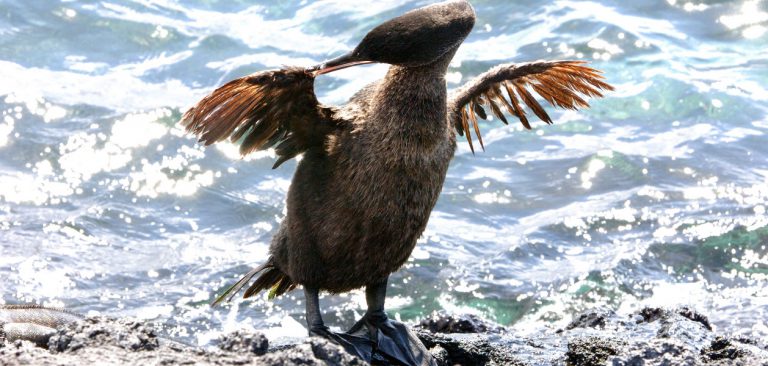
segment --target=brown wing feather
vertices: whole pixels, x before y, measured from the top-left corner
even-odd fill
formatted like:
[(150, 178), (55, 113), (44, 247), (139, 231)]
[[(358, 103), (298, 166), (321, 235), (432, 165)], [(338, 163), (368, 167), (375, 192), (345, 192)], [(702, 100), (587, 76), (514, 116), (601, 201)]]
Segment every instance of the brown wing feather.
[[(532, 129), (521, 105), (521, 101), (541, 120), (547, 123), (553, 122), (542, 106), (534, 97), (529, 88), (539, 95), (551, 105), (555, 107), (578, 110), (576, 109), (590, 107), (584, 97), (603, 97), (602, 90), (612, 91), (613, 87), (604, 81), (601, 71), (585, 66), (583, 61), (540, 61), (529, 63), (500, 65), (479, 76), (461, 88), (453, 95), (449, 106), (452, 122), (459, 134), (465, 134), (472, 148), (472, 138), (469, 129), (470, 120), (479, 141), (483, 145), (476, 117), (486, 119), (487, 115), (481, 105), (487, 103), (493, 114), (503, 122), (508, 123), (499, 106), (502, 105), (510, 115), (518, 118), (525, 128)], [(502, 92), (502, 87), (506, 92), (506, 99)]]
[(198, 136), (201, 143), (207, 145), (227, 139), (240, 144), (240, 153), (245, 155), (254, 151), (267, 149), (275, 146), (278, 159), (275, 167), (305, 151), (314, 144), (323, 144), (325, 134), (331, 133), (340, 123), (334, 119), (332, 110), (319, 104), (314, 93), (314, 75), (300, 68), (287, 68), (280, 70), (264, 71), (231, 81), (220, 87), (204, 98), (184, 114), (181, 122), (187, 131)]
[(469, 130), (468, 122), (468, 118), (469, 114), (466, 109), (462, 108), (461, 113), (461, 120), (462, 126), (461, 124), (462, 129), (459, 131), (466, 131), (466, 138), (472, 152), (474, 155), (474, 149), (472, 139)]
[(519, 118), (521, 122), (526, 129), (531, 130), (532, 128), (527, 118), (525, 111), (521, 107), (518, 99), (516, 95), (512, 89), (511, 83), (504, 83), (505, 89), (515, 111), (515, 115)]
[(543, 108), (530, 93), (524, 86), (523, 82), (518, 83), (514, 83), (514, 85), (518, 94), (528, 107), (536, 114), (538, 118), (549, 124), (553, 123), (551, 119)]
[[(482, 149), (485, 150), (483, 141), (480, 133), (477, 119), (475, 114), (481, 115), (484, 120), (487, 116), (482, 108), (479, 103), (470, 101), (470, 110), (474, 110), (476, 112), (474, 113), (469, 112), (469, 116), (473, 126), (475, 132), (477, 136)], [(471, 137), (469, 131), (468, 130), (467, 135), (469, 137), (471, 142)]]
[(497, 103), (504, 103), (498, 100), (501, 98), (500, 93), (498, 87), (493, 87), (488, 90), (486, 94), (485, 94), (492, 112), (496, 118), (499, 118), (504, 124), (508, 124), (508, 122)]

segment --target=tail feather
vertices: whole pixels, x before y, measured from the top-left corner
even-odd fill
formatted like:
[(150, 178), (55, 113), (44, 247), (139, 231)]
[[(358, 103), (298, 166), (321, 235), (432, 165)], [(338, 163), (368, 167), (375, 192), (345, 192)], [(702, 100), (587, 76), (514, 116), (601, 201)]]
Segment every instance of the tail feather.
[(243, 298), (248, 298), (264, 290), (270, 289), (269, 298), (271, 299), (295, 288), (296, 284), (285, 274), (275, 267), (270, 265), (266, 270), (246, 291)]
[(271, 287), (278, 283), (280, 279), (280, 272), (274, 270), (274, 267), (269, 267), (262, 275), (257, 278), (255, 282), (248, 287), (244, 294), (244, 298), (248, 298), (263, 290)]
[(273, 298), (279, 296), (296, 288), (296, 284), (289, 279), (283, 278), (277, 285), (273, 287), (273, 292), (272, 290), (270, 294), (270, 298)]
[(262, 273), (251, 286), (245, 292), (244, 298), (248, 298), (265, 289), (271, 289), (270, 294), (270, 298), (280, 295), (295, 288), (296, 284), (284, 273), (276, 267), (275, 267), (271, 259), (262, 265), (251, 270), (236, 283), (230, 287), (210, 305), (214, 307), (225, 301), (229, 301), (247, 284), (251, 281), (253, 277), (260, 273)]

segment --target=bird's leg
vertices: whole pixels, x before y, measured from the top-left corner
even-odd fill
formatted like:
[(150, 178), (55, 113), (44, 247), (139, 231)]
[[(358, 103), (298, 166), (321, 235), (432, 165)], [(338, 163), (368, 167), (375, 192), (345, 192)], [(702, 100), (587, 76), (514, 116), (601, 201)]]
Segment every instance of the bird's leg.
[(374, 324), (379, 324), (388, 320), (386, 313), (384, 311), (384, 306), (386, 295), (386, 290), (388, 279), (383, 280), (385, 281), (375, 284), (366, 286), (366, 301), (368, 308), (364, 316), (347, 332), (350, 334), (359, 333), (361, 329), (365, 326), (369, 332), (369, 336), (375, 341), (376, 331)]
[(367, 336), (374, 344), (374, 352), (382, 355), (391, 361), (408, 366), (417, 366), (436, 365), (436, 363), (420, 340), (404, 324), (388, 319), (384, 309), (384, 305), (386, 296), (387, 280), (366, 287), (366, 300), (368, 308), (364, 316), (349, 330), (348, 334), (359, 336)]
[(306, 319), (309, 332), (310, 335), (320, 335), (324, 332), (328, 332), (328, 327), (325, 326), (320, 312), (319, 303), (319, 293), (318, 289), (314, 288), (305, 287), (304, 292), (305, 292), (306, 310)]
[(310, 336), (319, 336), (342, 346), (347, 352), (360, 358), (367, 362), (371, 362), (373, 343), (366, 337), (360, 337), (344, 333), (340, 334), (332, 332), (323, 322), (319, 305), (319, 289), (305, 286), (304, 290), (306, 305), (306, 319)]

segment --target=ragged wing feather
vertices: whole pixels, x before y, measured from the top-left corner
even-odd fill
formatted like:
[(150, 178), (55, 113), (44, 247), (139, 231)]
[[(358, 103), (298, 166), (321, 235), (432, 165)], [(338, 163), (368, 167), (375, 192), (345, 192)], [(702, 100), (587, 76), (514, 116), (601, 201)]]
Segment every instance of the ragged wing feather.
[(231, 81), (220, 87), (200, 101), (183, 115), (181, 123), (187, 131), (198, 136), (200, 142), (207, 145), (227, 139), (240, 144), (241, 155), (274, 147), (278, 158), (275, 167), (305, 151), (313, 145), (322, 145), (324, 136), (333, 132), (340, 122), (334, 118), (334, 110), (319, 103), (314, 93), (314, 75), (303, 68), (287, 68), (279, 70), (264, 71)]
[[(472, 151), (475, 152), (469, 127), (470, 123), (480, 144), (484, 148), (476, 117), (486, 119), (487, 113), (483, 106), (488, 106), (493, 114), (506, 124), (507, 120), (502, 111), (502, 107), (510, 115), (518, 118), (526, 129), (532, 129), (522, 105), (523, 103), (542, 121), (551, 124), (552, 120), (543, 107), (535, 98), (529, 88), (555, 107), (570, 109), (588, 108), (586, 97), (603, 97), (602, 91), (614, 89), (605, 81), (600, 71), (587, 66), (581, 61), (539, 61), (530, 63), (500, 65), (477, 77), (454, 93), (449, 104), (450, 117), (455, 128), (460, 135), (465, 135)], [(506, 92), (504, 96), (502, 90)]]

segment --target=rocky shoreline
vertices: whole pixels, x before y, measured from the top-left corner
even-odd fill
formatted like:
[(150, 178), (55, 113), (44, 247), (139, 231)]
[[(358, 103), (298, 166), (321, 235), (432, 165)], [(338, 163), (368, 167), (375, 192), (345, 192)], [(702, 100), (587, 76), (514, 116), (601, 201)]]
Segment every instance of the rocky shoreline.
[[(768, 365), (768, 346), (765, 341), (746, 337), (730, 337), (714, 332), (706, 317), (688, 308), (667, 309), (645, 308), (635, 313), (622, 315), (606, 309), (595, 309), (582, 313), (563, 329), (522, 336), (509, 329), (487, 323), (475, 317), (436, 314), (413, 328), (440, 365), (729, 365)], [(237, 332), (220, 337), (215, 347), (197, 348), (161, 338), (151, 325), (125, 319), (91, 317), (59, 329), (48, 341), (48, 349), (26, 341), (3, 339), (0, 343), (0, 365), (154, 364), (261, 365), (364, 365), (361, 361), (345, 353), (343, 349), (322, 339), (312, 338), (298, 344), (271, 348), (266, 337), (259, 333)]]

